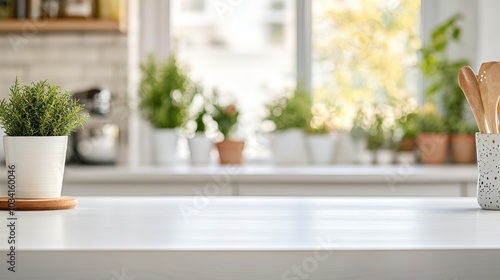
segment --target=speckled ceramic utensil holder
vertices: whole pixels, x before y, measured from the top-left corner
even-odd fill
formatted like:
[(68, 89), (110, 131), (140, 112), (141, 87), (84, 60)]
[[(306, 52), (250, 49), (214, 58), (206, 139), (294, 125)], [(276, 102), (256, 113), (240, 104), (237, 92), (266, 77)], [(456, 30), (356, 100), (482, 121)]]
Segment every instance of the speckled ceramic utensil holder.
[(490, 134), (476, 133), (476, 142), (478, 171), (479, 172), (478, 179), (478, 188), (477, 197), (478, 203), (482, 209), (491, 210), (500, 210), (500, 134)]

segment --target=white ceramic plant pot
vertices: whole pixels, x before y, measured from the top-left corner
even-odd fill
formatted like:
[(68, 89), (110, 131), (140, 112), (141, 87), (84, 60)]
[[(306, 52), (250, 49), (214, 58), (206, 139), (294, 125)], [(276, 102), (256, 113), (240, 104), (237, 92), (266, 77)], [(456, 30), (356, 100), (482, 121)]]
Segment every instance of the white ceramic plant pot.
[(376, 161), (376, 152), (367, 148), (367, 139), (363, 138), (358, 140), (354, 142), (355, 147), (355, 151), (354, 154), (356, 157), (355, 162), (356, 164), (369, 165), (373, 165)]
[(188, 144), (190, 152), (190, 160), (193, 165), (208, 165), (210, 162), (210, 155), (214, 145), (212, 141), (207, 137), (206, 137), (204, 133), (196, 133), (194, 137), (188, 139)]
[(273, 133), (271, 141), (271, 148), (273, 156), (273, 162), (278, 165), (306, 165), (309, 161), (307, 152), (306, 147), (305, 134), (302, 130), (298, 129), (286, 129), (288, 130), (278, 131)]
[(334, 149), (335, 140), (334, 135), (324, 134), (326, 135), (308, 135), (307, 139), (308, 149), (311, 164), (320, 165), (327, 165), (332, 163), (332, 157)]
[[(4, 148), (3, 141), (0, 141), (0, 162), (4, 160), (5, 159)], [(0, 130), (0, 136), (3, 140), (4, 135), (5, 137), (5, 132), (2, 130)]]
[(500, 210), (500, 169), (498, 168), (500, 152), (500, 134), (486, 134), (476, 133), (476, 142), (478, 171), (478, 184), (477, 199), (478, 203), (482, 209), (493, 210)]
[(389, 149), (380, 149), (376, 151), (376, 163), (380, 165), (390, 165), (394, 163), (395, 159), (395, 153), (393, 150)]
[(413, 152), (398, 152), (396, 156), (396, 162), (399, 164), (414, 164), (416, 163), (416, 159), (415, 152), (411, 151)]
[[(18, 137), (4, 136), (3, 140), (4, 144), (6, 164), (9, 178), (10, 180), (14, 174), (16, 194), (16, 198), (29, 199), (56, 198), (61, 197), (62, 186), (65, 164), (67, 145), (67, 136)], [(8, 170), (14, 170), (11, 175)]]
[(153, 146), (154, 150), (153, 152), (154, 160), (155, 164), (160, 165), (171, 165), (177, 162), (177, 146), (179, 137), (176, 129), (155, 129), (153, 132)]
[(362, 142), (355, 142), (352, 138), (351, 134), (342, 132), (336, 135), (337, 140), (335, 145), (335, 149), (333, 151), (333, 163), (338, 164), (353, 164), (357, 162), (359, 153), (361, 149), (360, 144)]

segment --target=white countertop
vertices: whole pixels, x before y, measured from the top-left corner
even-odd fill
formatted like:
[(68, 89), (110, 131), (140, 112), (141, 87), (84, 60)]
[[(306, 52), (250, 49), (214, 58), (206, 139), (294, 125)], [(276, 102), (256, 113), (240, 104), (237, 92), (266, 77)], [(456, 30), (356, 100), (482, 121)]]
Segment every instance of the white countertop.
[[(329, 241), (328, 248), (343, 250), (391, 250), (466, 249), (500, 249), (500, 212), (481, 211), (474, 198), (322, 198), (202, 197), (179, 198), (147, 197), (81, 197), (77, 209), (62, 211), (30, 212), (17, 212), (19, 219), (19, 250), (239, 250), (312, 250), (318, 245), (318, 237)], [(0, 244), (5, 250), (7, 233), (5, 227), (0, 227)], [(7, 215), (4, 211), (0, 213), (0, 220), (6, 221)]]
[[(27, 280), (69, 280), (73, 279), (154, 280), (164, 279), (197, 280), (245, 280), (306, 279), (310, 280), (361, 279), (393, 280), (452, 279), (500, 279), (498, 264), (500, 257), (500, 212), (480, 210), (474, 198), (303, 198), (277, 197), (273, 198), (243, 197), (81, 197), (77, 209), (58, 211), (36, 212), (17, 212), (17, 253), (16, 273), (9, 272), (5, 263), (7, 226), (0, 226), (0, 246), (4, 265), (0, 267), (0, 279)], [(0, 220), (7, 225), (7, 211), (0, 213)]]

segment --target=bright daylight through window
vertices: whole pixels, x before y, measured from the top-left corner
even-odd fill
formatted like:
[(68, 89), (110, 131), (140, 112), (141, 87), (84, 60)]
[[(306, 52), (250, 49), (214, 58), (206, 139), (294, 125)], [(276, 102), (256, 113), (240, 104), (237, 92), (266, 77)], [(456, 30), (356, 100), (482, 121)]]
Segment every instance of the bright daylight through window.
[[(304, 54), (312, 58), (312, 77), (308, 77), (312, 82), (314, 125), (325, 126), (331, 130), (349, 130), (355, 125), (370, 127), (375, 114), (382, 120), (384, 129), (389, 130), (398, 114), (407, 107), (415, 106), (418, 89), (417, 51), (420, 46), (419, 32), (420, 0), (312, 0), (312, 53)], [(297, 57), (296, 48), (297, 29), (296, 24), (296, 0), (257, 0), (247, 1), (171, 0), (172, 42), (181, 62), (188, 66), (193, 79), (201, 84), (208, 91), (216, 87), (226, 99), (235, 100), (242, 112), (239, 134), (247, 139), (247, 158), (263, 157), (266, 143), (260, 135), (262, 120), (266, 113), (265, 104), (295, 86)], [(365, 115), (359, 117), (360, 107)]]
[[(418, 93), (418, 60), (417, 53), (420, 46), (419, 26), (420, 12), (420, 0), (314, 0), (312, 21), (313, 63), (313, 85), (315, 102), (318, 110), (328, 114), (329, 126), (335, 129), (349, 129), (353, 126), (357, 111), (362, 108), (364, 113), (369, 115), (362, 122), (374, 120), (373, 114), (383, 114), (382, 118), (388, 118), (386, 125), (392, 125), (395, 113), (403, 107), (411, 106)], [(371, 125), (364, 123), (365, 127)]]
[(251, 158), (256, 156), (257, 151), (263, 150), (263, 140), (257, 136), (261, 127), (261, 121), (265, 114), (265, 104), (271, 101), (273, 97), (294, 86), (295, 76), (295, 8), (294, 1), (278, 0), (224, 1), (192, 0), (171, 0), (172, 40), (174, 48), (178, 53), (179, 60), (187, 65), (194, 81), (201, 83), (207, 92), (216, 87), (228, 102), (234, 100), (241, 111), (241, 122), (237, 133), (246, 139), (246, 155)]

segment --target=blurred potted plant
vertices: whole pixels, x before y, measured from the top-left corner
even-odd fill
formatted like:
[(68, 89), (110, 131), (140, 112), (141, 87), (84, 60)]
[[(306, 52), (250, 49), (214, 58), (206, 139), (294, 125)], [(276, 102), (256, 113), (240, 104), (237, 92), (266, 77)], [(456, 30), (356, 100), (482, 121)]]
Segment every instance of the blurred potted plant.
[(305, 131), (309, 126), (311, 119), (311, 98), (310, 93), (298, 86), (294, 91), (276, 100), (267, 106), (268, 114), (266, 119), (274, 124), (275, 131), (273, 132), (271, 142), (271, 148), (273, 156), (273, 163), (281, 165), (295, 165), (306, 164), (309, 162), (306, 145), (305, 136)]
[(62, 92), (58, 86), (51, 85), (45, 81), (21, 86), (17, 80), (10, 90), (10, 99), (0, 101), (0, 124), (7, 134), (3, 138), (8, 177), (14, 176), (15, 180), (15, 194), (16, 198), (30, 199), (57, 198), (61, 196), (62, 185), (66, 158), (68, 135), (87, 120), (89, 116), (80, 113), (84, 106), (79, 104), (77, 100), (71, 98), (70, 92)]
[(438, 113), (435, 107), (429, 104), (427, 104), (418, 111), (416, 116), (417, 130), (417, 136), (416, 141), (418, 148), (421, 163), (426, 164), (441, 164), (445, 162), (448, 150), (448, 136), (446, 133), (446, 126), (442, 118)]
[(373, 122), (368, 131), (367, 140), (367, 149), (372, 151), (373, 157), (373, 163), (380, 164), (390, 164), (394, 163), (395, 158), (396, 148), (395, 133), (393, 125), (387, 123), (386, 113), (387, 108), (377, 107), (375, 109), (375, 114), (373, 118)]
[(153, 134), (154, 162), (161, 165), (173, 164), (176, 160), (178, 135), (177, 129), (183, 125), (188, 112), (188, 108), (192, 101), (195, 92), (186, 70), (179, 65), (175, 54), (171, 54), (166, 61), (157, 61), (153, 55), (149, 56), (147, 62), (141, 65), (142, 74), (142, 78), (139, 89), (139, 108), (146, 120), (148, 120), (154, 129)]
[(477, 126), (474, 122), (461, 121), (457, 126), (457, 132), (450, 135), (451, 154), (451, 158), (453, 163), (462, 164), (470, 164), (474, 162), (476, 157), (475, 132), (479, 132)]
[(336, 141), (337, 143), (335, 150), (333, 162), (337, 164), (347, 164), (372, 162), (373, 160), (371, 153), (367, 152), (367, 143), (366, 138), (367, 136), (365, 107), (359, 106), (354, 117), (350, 131), (337, 133)]
[(203, 95), (199, 94), (199, 96), (202, 101), (201, 107), (198, 112), (196, 112), (194, 119), (195, 129), (195, 133), (193, 137), (188, 138), (188, 147), (189, 145), (191, 163), (195, 165), (206, 165), (210, 163), (210, 154), (212, 150), (213, 146), (213, 142), (206, 136), (206, 118), (210, 117), (207, 112), (206, 105), (207, 99)]
[(413, 111), (412, 113), (407, 114), (402, 117), (398, 119), (397, 124), (400, 129), (402, 133), (402, 137), (399, 146), (399, 151), (406, 152), (414, 152), (416, 145), (415, 141), (417, 132), (416, 115)]
[(311, 108), (312, 116), (310, 123), (307, 130), (307, 144), (310, 162), (317, 165), (326, 165), (331, 164), (335, 146), (335, 135), (330, 133), (332, 129), (330, 122), (332, 113), (331, 109), (334, 107), (328, 102), (323, 103), (317, 103)]
[(415, 163), (416, 138), (417, 133), (416, 114), (415, 112), (404, 114), (404, 115), (397, 119), (396, 123), (397, 129), (400, 133), (400, 139), (398, 145), (397, 162), (402, 163)]
[(457, 132), (457, 124), (463, 120), (464, 116), (465, 101), (457, 80), (457, 74), (460, 68), (470, 64), (467, 60), (463, 59), (455, 60), (450, 60), (447, 53), (448, 47), (452, 42), (456, 42), (460, 41), (461, 29), (458, 22), (462, 16), (457, 14), (433, 29), (431, 38), (427, 44), (422, 47), (420, 67), (424, 75), (427, 79), (428, 83), (425, 93), (428, 98), (436, 97), (443, 111), (443, 117), (447, 131), (452, 133)]
[(214, 102), (212, 102), (212, 118), (217, 123), (219, 132), (223, 135), (223, 140), (216, 143), (216, 145), (219, 155), (220, 164), (242, 164), (243, 158), (244, 141), (237, 140), (232, 138), (232, 133), (238, 121), (239, 113), (235, 105), (236, 104), (222, 105), (216, 90), (214, 90)]
[(383, 122), (384, 120), (382, 115), (378, 111), (374, 116), (373, 121), (368, 130), (367, 139), (366, 138), (367, 144), (367, 148), (372, 154), (372, 163), (377, 163), (377, 150), (381, 149), (384, 143), (385, 137), (383, 126)]

